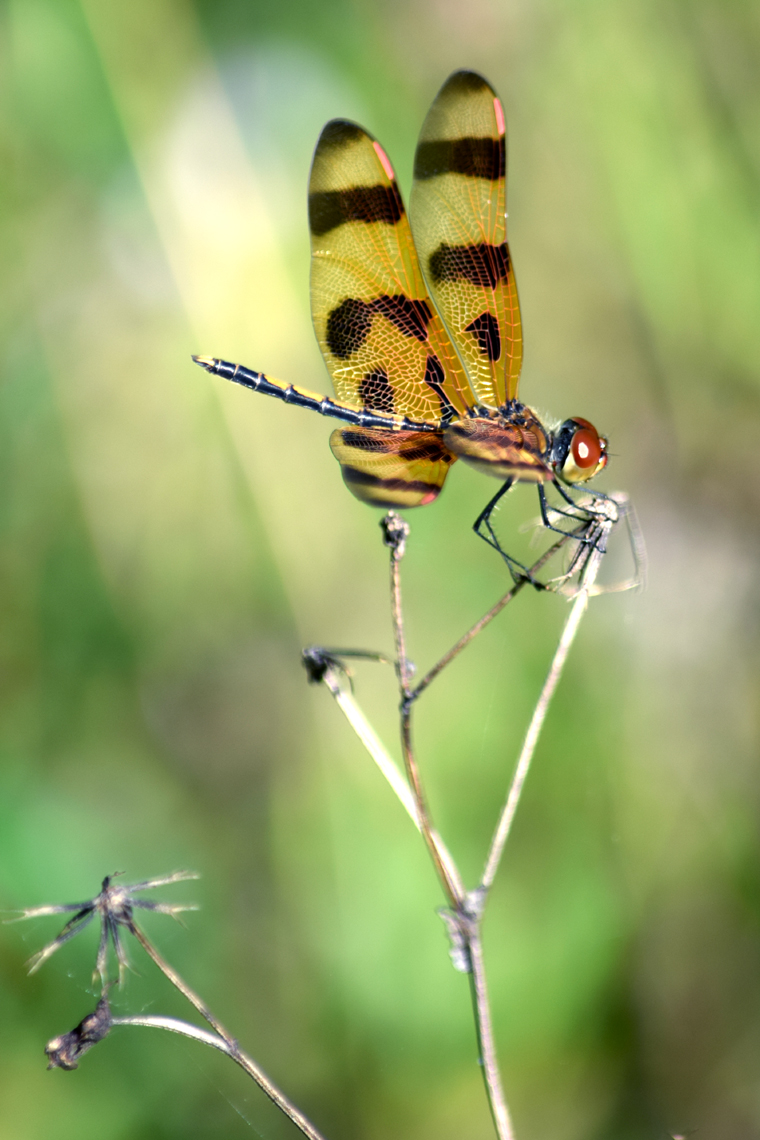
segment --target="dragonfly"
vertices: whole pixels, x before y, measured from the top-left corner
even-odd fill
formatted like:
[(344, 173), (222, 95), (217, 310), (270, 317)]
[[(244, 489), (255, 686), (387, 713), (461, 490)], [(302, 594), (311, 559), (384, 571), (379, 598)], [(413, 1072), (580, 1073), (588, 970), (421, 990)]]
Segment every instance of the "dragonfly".
[[(572, 417), (551, 426), (517, 398), (523, 351), (519, 300), (506, 231), (506, 131), (503, 105), (487, 80), (472, 70), (458, 70), (443, 84), (425, 119), (416, 150), (409, 214), (405, 209), (391, 162), (381, 145), (363, 128), (343, 118), (329, 121), (318, 139), (310, 174), (308, 204), (311, 245), (311, 307), (316, 336), (333, 383), (335, 397), (321, 395), (221, 359), (194, 355), (197, 365), (246, 387), (343, 422), (330, 436), (330, 447), (341, 467), (344, 482), (356, 498), (377, 508), (400, 509), (429, 505), (438, 498), (452, 464), (459, 459), (502, 482), (474, 523), (474, 531), (502, 555), (516, 581), (528, 575), (526, 568), (502, 549), (491, 521), (496, 505), (516, 482), (536, 483), (544, 526), (562, 533), (586, 520), (592, 535), (596, 492), (572, 497), (608, 463), (608, 442), (586, 418)], [(553, 485), (565, 505), (549, 507), (546, 487)]]

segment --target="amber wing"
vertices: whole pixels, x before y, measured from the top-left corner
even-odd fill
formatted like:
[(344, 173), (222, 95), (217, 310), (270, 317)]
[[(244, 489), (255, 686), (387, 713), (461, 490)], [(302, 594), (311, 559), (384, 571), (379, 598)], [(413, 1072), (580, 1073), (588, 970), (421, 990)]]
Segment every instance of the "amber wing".
[(464, 412), (475, 400), (464, 371), (429, 298), (412, 239), (408, 220), (389, 160), (377, 142), (358, 125), (336, 119), (325, 126), (315, 150), (309, 185), (309, 215), (312, 243), (311, 298), (315, 331), (339, 398), (381, 413), (401, 415), (435, 424)]
[(432, 501), (440, 490), (453, 457), (444, 449), (439, 435), (444, 425), (465, 413), (475, 400), (465, 372), (430, 299), (419, 265), (404, 207), (388, 157), (371, 136), (356, 124), (336, 119), (324, 128), (315, 152), (309, 186), (309, 217), (312, 241), (311, 299), (315, 331), (339, 399), (372, 411), (430, 423), (431, 440), (423, 433), (387, 433), (359, 430), (333, 432), (331, 447), (342, 465), (346, 482), (358, 498), (381, 505), (412, 506)]
[(445, 447), (440, 433), (398, 432), (362, 428), (358, 429), (338, 429), (331, 434), (330, 445), (334, 455), (340, 462), (345, 483), (358, 499), (379, 507), (406, 508), (429, 504), (438, 497), (455, 456)]
[(434, 101), (423, 126), (416, 153), (410, 213), (415, 242), (431, 294), (469, 374), (470, 381), (479, 401), (495, 408), (516, 397), (522, 358), (522, 335), (517, 290), (506, 237), (506, 142), (504, 116), (500, 101), (486, 79), (472, 71), (458, 71), (449, 78)]

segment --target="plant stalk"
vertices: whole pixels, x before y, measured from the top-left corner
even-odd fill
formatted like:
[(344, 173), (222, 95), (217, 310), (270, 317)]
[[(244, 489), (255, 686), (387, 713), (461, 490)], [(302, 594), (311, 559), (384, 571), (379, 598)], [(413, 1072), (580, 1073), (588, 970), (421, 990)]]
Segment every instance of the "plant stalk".
[(473, 924), (467, 940), (470, 962), (470, 984), (480, 1060), (488, 1102), (499, 1140), (514, 1140), (514, 1132), (502, 1083), (497, 1059), (482, 947), (481, 934), (482, 915)]
[(323, 1136), (281, 1091), (255, 1062), (236, 1043), (178, 1019), (160, 1016), (133, 1016), (112, 1019), (112, 1026), (126, 1026), (130, 1025), (159, 1028), (182, 1035), (215, 1048), (227, 1055), (253, 1079), (271, 1101), (287, 1116), (308, 1140), (326, 1140)]

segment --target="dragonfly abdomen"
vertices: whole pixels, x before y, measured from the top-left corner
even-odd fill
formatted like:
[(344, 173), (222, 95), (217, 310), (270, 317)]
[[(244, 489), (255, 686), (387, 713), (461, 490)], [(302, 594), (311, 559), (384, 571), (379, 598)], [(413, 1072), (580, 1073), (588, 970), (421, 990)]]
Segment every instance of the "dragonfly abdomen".
[(394, 432), (435, 432), (442, 430), (442, 424), (423, 421), (414, 421), (407, 418), (381, 413), (335, 400), (291, 384), (286, 384), (238, 364), (211, 357), (193, 356), (193, 361), (209, 372), (223, 377), (251, 390), (280, 399), (286, 402), (359, 427)]

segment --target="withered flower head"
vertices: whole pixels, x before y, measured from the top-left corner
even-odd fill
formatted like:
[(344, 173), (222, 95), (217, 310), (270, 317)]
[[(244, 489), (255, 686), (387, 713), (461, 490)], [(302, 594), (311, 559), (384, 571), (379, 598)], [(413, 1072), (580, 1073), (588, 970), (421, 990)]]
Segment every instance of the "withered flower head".
[(19, 921), (30, 918), (75, 912), (55, 939), (34, 955), (28, 962), (29, 974), (34, 973), (65, 943), (82, 931), (97, 914), (102, 926), (93, 979), (99, 976), (104, 989), (107, 983), (107, 952), (109, 940), (112, 942), (118, 963), (120, 982), (128, 962), (120, 932), (122, 928), (136, 936), (136, 930), (133, 918), (133, 908), (139, 908), (169, 915), (177, 920), (180, 912), (198, 909), (194, 905), (154, 902), (136, 898), (135, 893), (178, 882), (199, 878), (195, 872), (180, 871), (166, 876), (130, 885), (113, 883), (117, 875), (108, 876), (103, 880), (101, 890), (93, 899), (81, 903), (38, 906), (25, 909), (18, 917), (8, 921)]

